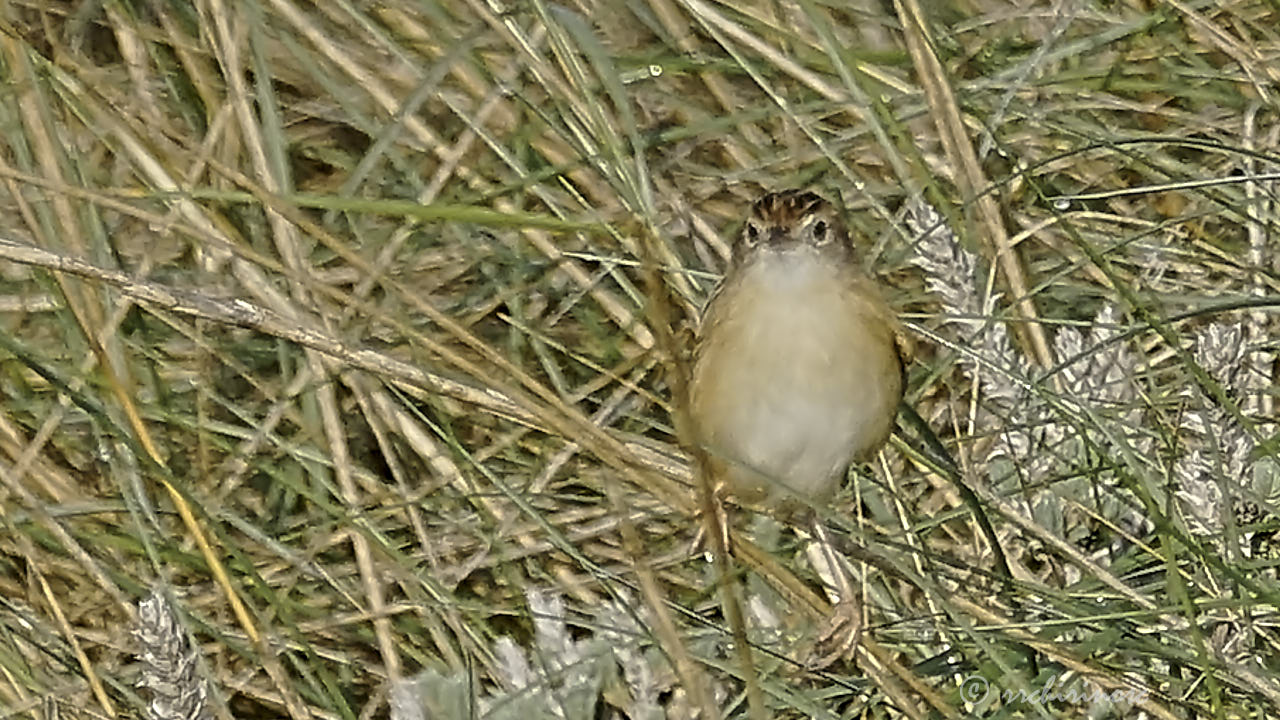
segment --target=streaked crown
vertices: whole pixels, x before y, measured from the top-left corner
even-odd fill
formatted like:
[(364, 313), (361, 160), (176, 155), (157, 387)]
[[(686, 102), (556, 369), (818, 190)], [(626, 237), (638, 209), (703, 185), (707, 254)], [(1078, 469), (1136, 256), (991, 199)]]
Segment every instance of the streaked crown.
[(754, 204), (734, 250), (735, 261), (740, 263), (760, 252), (783, 252), (808, 246), (832, 254), (838, 259), (849, 257), (851, 250), (848, 235), (834, 208), (822, 197), (812, 192), (796, 190), (788, 190), (765, 195)]

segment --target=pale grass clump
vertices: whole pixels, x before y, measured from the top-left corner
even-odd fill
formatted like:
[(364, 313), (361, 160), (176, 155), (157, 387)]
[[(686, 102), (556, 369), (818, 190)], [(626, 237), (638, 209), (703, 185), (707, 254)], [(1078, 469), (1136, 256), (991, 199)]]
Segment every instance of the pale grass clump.
[(391, 693), (391, 716), (393, 720), (462, 720), (477, 716), (514, 720), (572, 720), (593, 717), (651, 719), (666, 718), (658, 695), (673, 688), (674, 677), (663, 655), (647, 640), (641, 621), (632, 614), (635, 604), (626, 593), (613, 602), (604, 603), (590, 622), (578, 623), (588, 634), (575, 639), (569, 628), (568, 612), (561, 597), (531, 589), (525, 596), (534, 631), (532, 647), (527, 649), (510, 637), (498, 637), (493, 646), (496, 687), (486, 692), (480, 690), (477, 679), (465, 673), (442, 674), (432, 669), (393, 685)]
[[(1267, 424), (1254, 421), (1253, 414), (1260, 408), (1262, 387), (1249, 359), (1265, 352), (1252, 349), (1246, 339), (1252, 334), (1247, 321), (1211, 323), (1196, 333), (1193, 344), (1192, 360), (1204, 371), (1209, 383), (1189, 388), (1182, 397), (1190, 406), (1179, 423), (1188, 451), (1174, 462), (1178, 507), (1189, 531), (1217, 560), (1234, 565), (1243, 561), (1268, 561), (1275, 558), (1277, 533), (1274, 528), (1259, 530), (1248, 527), (1266, 519), (1280, 494), (1280, 470), (1273, 457), (1257, 454), (1256, 436)], [(1259, 627), (1259, 614), (1230, 602), (1216, 615), (1208, 641), (1218, 654), (1238, 663), (1256, 663), (1255, 647), (1271, 630)], [(1230, 585), (1211, 583), (1216, 599), (1231, 601), (1237, 596)], [(1196, 563), (1197, 574), (1214, 574), (1203, 561)]]
[(139, 657), (142, 667), (142, 677), (138, 685), (150, 690), (152, 698), (147, 708), (148, 720), (212, 720), (206, 684), (198, 670), (199, 650), (192, 646), (174, 610), (162, 592), (154, 592), (138, 605), (138, 624), (133, 634), (142, 648)]
[(1145, 524), (1134, 502), (1117, 497), (1124, 493), (1109, 476), (1095, 475), (1090, 483), (1077, 474), (1086, 460), (1085, 447), (1125, 443), (1137, 454), (1149, 453), (1151, 442), (1138, 431), (1143, 414), (1134, 401), (1137, 394), (1132, 378), (1138, 367), (1134, 354), (1121, 337), (1114, 307), (1105, 303), (1094, 316), (1087, 334), (1071, 326), (1060, 328), (1053, 337), (1054, 354), (1061, 366), (1056, 376), (1037, 377), (1028, 358), (1013, 346), (1006, 324), (993, 316), (999, 297), (981, 290), (978, 279), (983, 271), (976, 255), (965, 249), (937, 212), (922, 202), (909, 210), (906, 223), (918, 236), (912, 263), (924, 271), (926, 289), (938, 297), (946, 324), (956, 328), (957, 363), (968, 378), (978, 384), (979, 425), (973, 432), (990, 432), (997, 438), (982, 461), (990, 482), (1007, 493), (1022, 485), (1034, 488), (1023, 507), (1028, 516), (1058, 536), (1082, 541), (1087, 533), (1086, 523), (1073, 523), (1072, 503), (1082, 503), (1134, 532)]
[[(1249, 418), (1266, 404), (1265, 374), (1255, 370), (1267, 364), (1265, 353), (1248, 346), (1246, 338), (1264, 335), (1244, 322), (1208, 324), (1194, 335), (1192, 359), (1208, 378), (1206, 387), (1191, 381), (1179, 394), (1186, 409), (1178, 415), (1178, 453), (1167, 461), (1157, 452), (1156, 435), (1137, 380), (1145, 372), (1132, 338), (1124, 335), (1114, 305), (1102, 304), (1085, 331), (1066, 325), (1053, 334), (1052, 345), (1058, 367), (1055, 374), (1037, 376), (1024, 356), (1015, 350), (1002, 323), (991, 319), (996, 297), (984, 295), (977, 281), (983, 272), (976, 256), (964, 249), (932, 208), (920, 203), (908, 213), (907, 223), (919, 236), (912, 262), (925, 272), (925, 287), (939, 299), (947, 325), (957, 328), (958, 364), (969, 379), (978, 384), (979, 428), (997, 436), (984, 458), (987, 477), (999, 489), (1020, 494), (1029, 517), (1055, 535), (1078, 542), (1086, 542), (1099, 521), (1123, 531), (1114, 541), (1098, 548), (1095, 559), (1113, 556), (1129, 545), (1120, 537), (1139, 537), (1152, 529), (1144, 508), (1120, 476), (1156, 478), (1169, 462), (1179, 509), (1190, 531), (1221, 552), (1230, 524), (1249, 525), (1265, 517), (1280, 486), (1270, 457), (1255, 461), (1260, 425)], [(1249, 557), (1254, 532), (1244, 532), (1238, 551)], [(1080, 578), (1078, 571), (1068, 566), (1067, 581)], [(1147, 269), (1143, 275), (1165, 275), (1165, 270)], [(1088, 506), (1092, 519), (1075, 511)]]
[[(977, 256), (965, 249), (934, 208), (921, 201), (911, 206), (907, 215), (907, 224), (917, 235), (913, 263), (924, 271), (925, 289), (939, 298), (942, 317), (950, 324), (960, 328), (961, 343), (972, 348), (972, 352), (961, 352), (958, 361), (965, 373), (980, 385), (986, 400), (1002, 410), (1010, 411), (1024, 404), (1028, 394), (1025, 382), (1029, 367), (1024, 356), (1014, 350), (1006, 324), (991, 318), (999, 297), (980, 288), (978, 280), (980, 269)], [(1014, 453), (1025, 454), (1028, 441), (1024, 433), (1016, 430), (1008, 439)]]
[[(1222, 548), (1229, 522), (1250, 523), (1259, 516), (1257, 506), (1268, 504), (1276, 490), (1274, 474), (1256, 466), (1253, 458), (1256, 447), (1255, 434), (1246, 425), (1248, 418), (1243, 413), (1256, 395), (1257, 388), (1251, 388), (1245, 360), (1251, 353), (1245, 342), (1246, 330), (1243, 323), (1212, 323), (1197, 333), (1194, 342), (1194, 360), (1224, 397), (1216, 398), (1202, 388), (1189, 389), (1184, 395), (1192, 407), (1182, 417), (1181, 425), (1189, 451), (1175, 463), (1175, 472), (1180, 488), (1177, 494), (1190, 530), (1218, 548)], [(1253, 536), (1250, 532), (1238, 550), (1247, 556), (1252, 552), (1247, 541)]]

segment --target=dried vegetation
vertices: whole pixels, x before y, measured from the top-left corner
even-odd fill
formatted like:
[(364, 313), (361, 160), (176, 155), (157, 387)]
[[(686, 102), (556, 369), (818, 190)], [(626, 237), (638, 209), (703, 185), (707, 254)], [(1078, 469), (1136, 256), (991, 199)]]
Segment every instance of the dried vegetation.
[[(17, 2), (0, 6), (0, 395), (0, 717), (436, 718), (955, 717), (1274, 717), (1280, 710), (1275, 537), (1280, 480), (1276, 401), (1280, 283), (1280, 11), (1273, 2), (753, 2), (670, 0), (539, 2)], [(916, 345), (901, 432), (819, 517), (853, 580), (861, 629), (848, 656), (827, 653), (830, 604), (794, 530), (744, 512), (731, 513), (738, 587), (753, 647), (749, 668), (731, 648), (712, 566), (690, 548), (701, 524), (692, 471), (676, 435), (671, 385), (691, 319), (718, 276), (747, 204), (763, 190), (809, 185), (839, 204)]]

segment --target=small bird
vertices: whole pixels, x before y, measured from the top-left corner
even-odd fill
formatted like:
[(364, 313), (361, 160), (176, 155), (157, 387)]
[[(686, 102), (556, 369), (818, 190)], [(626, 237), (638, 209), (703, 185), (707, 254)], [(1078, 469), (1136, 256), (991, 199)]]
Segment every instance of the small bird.
[(813, 192), (792, 190), (767, 194), (753, 205), (725, 276), (706, 305), (698, 329), (689, 394), (694, 437), (708, 455), (712, 479), (740, 503), (785, 512), (826, 499), (837, 489), (851, 464), (876, 451), (889, 435), (904, 388), (896, 321), (872, 280), (862, 271), (847, 232), (832, 205)]

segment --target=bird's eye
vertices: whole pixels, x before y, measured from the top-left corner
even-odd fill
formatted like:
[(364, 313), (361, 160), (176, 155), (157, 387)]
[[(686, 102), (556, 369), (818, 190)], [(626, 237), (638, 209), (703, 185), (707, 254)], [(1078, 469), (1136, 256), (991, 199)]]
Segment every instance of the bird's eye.
[(746, 226), (745, 237), (749, 245), (754, 245), (759, 239), (760, 235), (760, 231), (758, 227), (755, 223), (748, 221)]
[(812, 229), (813, 237), (818, 243), (822, 243), (826, 242), (829, 228), (827, 222), (820, 220), (813, 224)]

